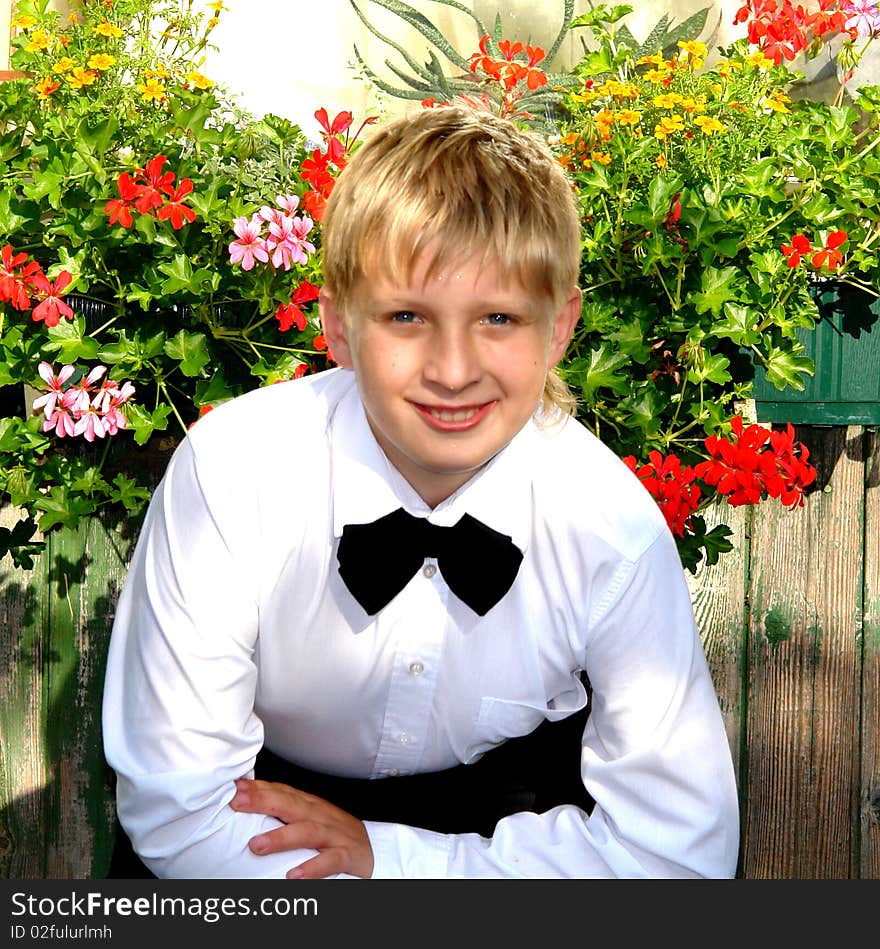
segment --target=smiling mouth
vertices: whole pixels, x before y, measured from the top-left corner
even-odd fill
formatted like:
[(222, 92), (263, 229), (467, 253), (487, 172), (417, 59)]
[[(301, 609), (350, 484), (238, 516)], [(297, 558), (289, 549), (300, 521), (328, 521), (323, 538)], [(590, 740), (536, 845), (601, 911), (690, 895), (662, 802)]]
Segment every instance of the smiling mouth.
[(422, 404), (414, 403), (417, 409), (428, 424), (437, 429), (445, 431), (461, 431), (475, 426), (485, 417), (496, 402), (492, 401), (479, 405), (456, 407), (430, 406)]

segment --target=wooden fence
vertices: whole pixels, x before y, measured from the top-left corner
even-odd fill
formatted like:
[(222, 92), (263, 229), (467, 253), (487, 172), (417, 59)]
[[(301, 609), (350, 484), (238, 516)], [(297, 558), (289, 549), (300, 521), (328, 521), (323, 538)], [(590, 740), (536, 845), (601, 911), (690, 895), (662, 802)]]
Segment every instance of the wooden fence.
[[(692, 579), (693, 600), (725, 716), (741, 789), (743, 841), (740, 876), (747, 878), (880, 878), (880, 505), (880, 436), (861, 427), (799, 430), (819, 471), (819, 483), (804, 508), (790, 512), (771, 502), (754, 511), (728, 510), (724, 518), (734, 529), (736, 550)], [(132, 539), (94, 519), (77, 530), (54, 536), (31, 572), (14, 571), (7, 557), (0, 569), (0, 878), (101, 878), (107, 871), (114, 830), (111, 776), (102, 758), (99, 725), (105, 649)], [(19, 515), (9, 510), (0, 512), (0, 522), (9, 526)]]

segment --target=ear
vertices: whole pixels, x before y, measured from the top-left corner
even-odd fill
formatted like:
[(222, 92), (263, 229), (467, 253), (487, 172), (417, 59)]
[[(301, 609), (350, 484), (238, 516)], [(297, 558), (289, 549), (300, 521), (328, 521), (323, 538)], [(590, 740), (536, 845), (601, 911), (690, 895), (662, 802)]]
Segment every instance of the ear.
[(582, 304), (582, 294), (579, 288), (575, 287), (562, 307), (556, 314), (553, 321), (548, 356), (548, 360), (551, 366), (555, 366), (564, 356), (580, 316)]
[(342, 316), (338, 310), (331, 294), (326, 290), (322, 288), (319, 295), (319, 312), (323, 331), (334, 360), (336, 364), (344, 368), (353, 368), (353, 363), (345, 325)]

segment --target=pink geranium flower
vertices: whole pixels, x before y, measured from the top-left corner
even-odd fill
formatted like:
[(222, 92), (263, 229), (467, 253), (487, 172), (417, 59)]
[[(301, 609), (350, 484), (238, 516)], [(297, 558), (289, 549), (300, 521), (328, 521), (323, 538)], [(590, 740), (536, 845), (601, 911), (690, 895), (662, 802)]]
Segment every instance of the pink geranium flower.
[(850, 0), (844, 6), (844, 12), (850, 16), (844, 23), (846, 30), (855, 30), (858, 36), (864, 38), (877, 36), (880, 31), (880, 13), (874, 0)]
[(269, 223), (269, 236), (266, 241), (266, 247), (271, 253), (271, 263), (276, 268), (283, 265), (285, 270), (289, 270), (292, 264), (307, 264), (308, 254), (315, 252), (315, 245), (304, 240), (314, 225), (310, 217), (296, 217), (284, 216), (280, 220)]
[(106, 433), (106, 426), (102, 417), (93, 407), (89, 406), (87, 410), (82, 412), (75, 423), (73, 435), (83, 435), (86, 441), (93, 442), (95, 437), (103, 438)]
[(56, 404), (62, 400), (64, 395), (63, 385), (75, 371), (74, 365), (66, 365), (62, 367), (57, 376), (54, 375), (52, 366), (43, 360), (38, 367), (38, 373), (48, 387), (48, 392), (33, 402), (32, 408), (35, 412), (42, 408), (47, 419), (51, 418), (56, 408)]
[(63, 407), (57, 407), (49, 418), (43, 423), (42, 430), (46, 432), (53, 430), (58, 437), (73, 436), (75, 433), (75, 423), (73, 419)]
[(255, 214), (249, 220), (245, 217), (236, 218), (233, 223), (233, 229), (238, 239), (228, 245), (231, 265), (241, 262), (242, 269), (249, 272), (254, 266), (256, 261), (267, 262), (269, 257), (266, 247), (266, 242), (262, 236), (262, 225), (259, 215)]
[(88, 375), (75, 386), (71, 387), (65, 392), (62, 400), (64, 407), (75, 414), (87, 412), (91, 407), (91, 396), (94, 391), (94, 384), (103, 377), (107, 370), (107, 366), (99, 365), (91, 370)]

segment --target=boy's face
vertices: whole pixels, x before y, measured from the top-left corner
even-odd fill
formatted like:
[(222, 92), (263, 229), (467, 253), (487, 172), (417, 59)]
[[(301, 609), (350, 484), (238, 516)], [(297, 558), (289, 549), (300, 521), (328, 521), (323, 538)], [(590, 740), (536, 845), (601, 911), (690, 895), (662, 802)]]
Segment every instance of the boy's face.
[(387, 457), (428, 504), (434, 507), (460, 487), (508, 444), (533, 414), (541, 399), (547, 372), (562, 358), (580, 312), (580, 293), (576, 288), (556, 313), (547, 299), (538, 299), (516, 281), (502, 281), (496, 266), (486, 267), (478, 255), (427, 278), (429, 258), (420, 259), (410, 280), (397, 286), (382, 276), (359, 281), (344, 323), (329, 294), (321, 293), (321, 314), (326, 337), (337, 363), (355, 372), (369, 424)]

